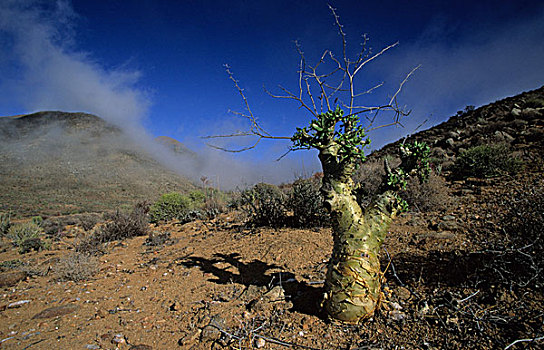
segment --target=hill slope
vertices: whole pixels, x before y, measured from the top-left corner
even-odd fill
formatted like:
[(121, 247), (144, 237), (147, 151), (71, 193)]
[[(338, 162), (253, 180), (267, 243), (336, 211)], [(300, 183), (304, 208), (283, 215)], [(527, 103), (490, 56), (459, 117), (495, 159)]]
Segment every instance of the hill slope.
[(15, 117), (0, 117), (0, 182), (2, 186), (0, 193), (0, 211), (11, 211), (24, 215), (52, 214), (91, 211), (101, 211), (131, 205), (136, 201), (155, 198), (160, 193), (176, 190), (185, 191), (194, 186), (187, 180), (167, 169), (151, 157), (147, 152), (128, 137), (117, 127), (96, 116), (82, 113), (48, 112), (40, 112), (32, 114)]

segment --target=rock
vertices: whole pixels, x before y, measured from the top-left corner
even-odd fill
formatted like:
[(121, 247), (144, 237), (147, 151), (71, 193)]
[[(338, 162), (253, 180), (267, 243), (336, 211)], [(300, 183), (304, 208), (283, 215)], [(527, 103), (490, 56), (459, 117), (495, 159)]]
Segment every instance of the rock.
[(139, 344), (137, 345), (133, 345), (128, 349), (131, 350), (152, 350), (153, 348), (151, 346), (143, 344)]
[(497, 131), (499, 130), (495, 131), (494, 136), (495, 140), (500, 143), (510, 143), (514, 141), (516, 139), (504, 131)]
[(513, 108), (511, 112), (511, 114), (517, 117), (521, 115), (521, 110), (518, 108)]
[(389, 319), (390, 319), (394, 321), (401, 321), (405, 319), (406, 318), (406, 314), (398, 310), (393, 310), (389, 312)]
[(31, 300), (22, 300), (14, 302), (13, 302), (7, 305), (7, 308), (17, 308), (23, 305), (31, 302)]
[(55, 307), (48, 308), (40, 312), (32, 317), (32, 319), (44, 319), (56, 317), (65, 315), (74, 312), (80, 308), (76, 305), (70, 304), (66, 304), (68, 305), (64, 305)]
[(212, 317), (208, 325), (203, 328), (201, 334), (201, 340), (206, 341), (214, 341), (220, 338), (222, 334), (220, 330), (222, 328), (225, 326), (225, 320), (217, 315)]
[(10, 287), (15, 285), (19, 282), (23, 280), (27, 277), (27, 273), (23, 271), (14, 271), (16, 272), (11, 272), (1, 273), (0, 276), (0, 288), (6, 287)]
[(190, 332), (183, 337), (178, 340), (178, 345), (180, 346), (184, 346), (185, 348), (189, 348), (190, 346), (196, 342), (203, 330), (199, 329), (193, 330), (195, 331)]
[(93, 344), (87, 344), (85, 347), (85, 349), (97, 350), (100, 349), (100, 346)]
[(262, 338), (259, 338), (255, 339), (255, 347), (258, 348), (262, 348), (266, 345), (266, 341)]
[(279, 308), (288, 309), (292, 307), (292, 303), (285, 300), (285, 293), (284, 289), (280, 286), (276, 286), (261, 296), (253, 300), (249, 304), (249, 310), (256, 312), (264, 312), (273, 310), (275, 308)]
[(403, 300), (403, 301), (407, 300), (411, 297), (411, 293), (410, 292), (407, 288), (403, 287), (399, 287), (396, 294), (398, 295), (399, 299)]
[(112, 344), (118, 344), (116, 345), (122, 344), (126, 344), (127, 342), (123, 334), (115, 334), (112, 340), (111, 341)]
[(454, 148), (455, 144), (455, 140), (454, 142), (453, 138), (448, 138), (445, 142), (447, 146), (448, 144), (449, 148)]

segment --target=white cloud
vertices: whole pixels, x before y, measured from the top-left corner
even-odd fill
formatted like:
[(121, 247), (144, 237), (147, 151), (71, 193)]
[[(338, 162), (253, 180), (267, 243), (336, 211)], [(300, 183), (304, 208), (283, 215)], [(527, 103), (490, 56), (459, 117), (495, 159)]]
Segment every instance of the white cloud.
[(91, 56), (87, 53), (72, 49), (73, 41), (72, 20), (76, 17), (68, 1), (57, 1), (53, 6), (45, 1), (5, 0), (0, 3), (0, 33), (7, 38), (2, 41), (4, 58), (2, 63), (8, 65), (2, 69), (7, 78), (0, 87), (0, 93), (18, 104), (27, 111), (48, 110), (81, 111), (96, 114), (117, 125), (139, 127), (141, 120), (147, 115), (150, 101), (145, 91), (136, 86), (141, 75), (139, 71), (122, 68), (106, 69), (92, 60)]

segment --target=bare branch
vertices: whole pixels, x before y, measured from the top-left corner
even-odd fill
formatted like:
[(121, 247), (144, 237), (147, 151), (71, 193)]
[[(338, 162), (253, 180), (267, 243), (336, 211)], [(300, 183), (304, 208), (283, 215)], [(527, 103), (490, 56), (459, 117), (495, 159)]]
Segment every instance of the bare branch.
[(396, 99), (398, 95), (401, 91), (404, 85), (413, 74), (415, 71), (421, 67), (421, 65), (418, 65), (410, 71), (401, 83), (398, 89), (392, 97), (389, 103), (391, 106), (395, 100), (396, 102)]

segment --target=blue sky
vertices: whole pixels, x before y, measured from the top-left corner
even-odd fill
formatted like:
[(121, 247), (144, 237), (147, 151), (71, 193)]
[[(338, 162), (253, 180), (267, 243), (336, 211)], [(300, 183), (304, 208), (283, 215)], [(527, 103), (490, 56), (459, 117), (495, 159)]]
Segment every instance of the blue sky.
[[(277, 93), (279, 84), (297, 92), (299, 59), (293, 41), (299, 40), (309, 64), (315, 63), (325, 49), (340, 50), (340, 42), (328, 4), (335, 6), (346, 31), (350, 53), (358, 50), (362, 33), (367, 33), (374, 53), (399, 40), (399, 45), (366, 67), (357, 85), (364, 89), (384, 81), (384, 86), (366, 97), (365, 103), (380, 104), (393, 94), (407, 73), (418, 64), (422, 66), (405, 86), (398, 101), (413, 111), (403, 128), (390, 128), (371, 134), (375, 148), (412, 132), (425, 119), (427, 128), (443, 121), (467, 105), (480, 105), (544, 85), (544, 4), (541, 0), (493, 1), (365, 1), (356, 0), (192, 1), (150, 0), (66, 1), (0, 0), (0, 115), (12, 115), (47, 109), (91, 112), (124, 127), (141, 129), (151, 136), (166, 135), (177, 139), (212, 159), (222, 159), (222, 164), (244, 163), (240, 171), (255, 171), (247, 181), (257, 178), (273, 181), (289, 180), (297, 173), (320, 170), (314, 152), (294, 152), (280, 162), (274, 162), (289, 147), (287, 142), (263, 142), (257, 149), (238, 155), (219, 155), (206, 148), (200, 136), (233, 132), (246, 126), (228, 110), (244, 111), (242, 101), (222, 65), (229, 64), (243, 88), (253, 111), (267, 131), (275, 135), (290, 136), (297, 126), (305, 126), (310, 115), (291, 101), (273, 99), (263, 92), (263, 85)], [(228, 146), (240, 146), (237, 141)]]

